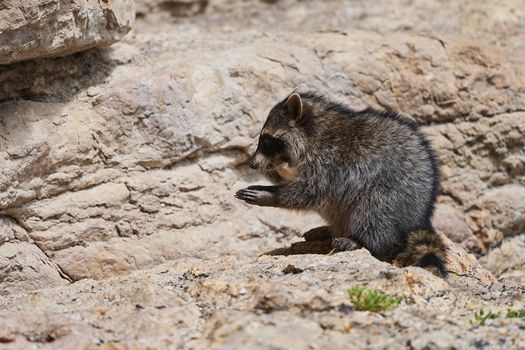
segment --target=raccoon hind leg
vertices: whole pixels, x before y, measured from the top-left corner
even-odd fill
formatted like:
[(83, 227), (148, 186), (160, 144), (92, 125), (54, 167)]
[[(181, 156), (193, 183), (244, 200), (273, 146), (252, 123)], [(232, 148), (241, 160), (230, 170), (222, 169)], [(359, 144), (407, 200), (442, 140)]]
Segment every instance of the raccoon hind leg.
[(362, 246), (351, 239), (343, 237), (333, 238), (331, 245), (332, 243), (332, 248), (338, 251), (351, 251), (356, 250), (362, 248)]

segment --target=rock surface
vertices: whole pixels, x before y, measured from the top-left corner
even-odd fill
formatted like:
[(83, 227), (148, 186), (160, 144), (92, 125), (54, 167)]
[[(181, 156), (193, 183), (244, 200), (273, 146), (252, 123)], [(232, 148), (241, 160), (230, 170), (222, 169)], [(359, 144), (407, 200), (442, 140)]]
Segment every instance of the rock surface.
[[(302, 232), (320, 223), (319, 219), (267, 208), (250, 208), (232, 198), (232, 192), (261, 179), (245, 165), (255, 146), (255, 138), (269, 108), (301, 80), (357, 107), (372, 104), (407, 112), (421, 122), (437, 150), (442, 165), (443, 181), (436, 218), (436, 227), (479, 254), (508, 236), (519, 234), (523, 226), (522, 208), (525, 198), (522, 187), (525, 182), (524, 153), (525, 113), (525, 83), (519, 67), (509, 64), (502, 49), (477, 46), (452, 39), (444, 42), (423, 36), (401, 33), (385, 35), (349, 30), (345, 32), (313, 33), (307, 37), (291, 33), (259, 35), (249, 32), (201, 34), (201, 41), (159, 33), (134, 33), (104, 55), (99, 54), (95, 66), (111, 66), (99, 84), (74, 94), (59, 87), (65, 84), (42, 75), (47, 92), (22, 77), (20, 99), (3, 103), (3, 137), (0, 141), (0, 163), (4, 169), (0, 186), (0, 213), (16, 220), (42, 249), (72, 279), (109, 277), (118, 272), (147, 267), (181, 256), (213, 257), (225, 252), (251, 256), (298, 240)], [(81, 75), (73, 78), (82, 87), (96, 78)], [(75, 65), (75, 59), (67, 57), (51, 69)], [(490, 206), (495, 195), (508, 204), (496, 210)], [(25, 63), (9, 68), (13, 76), (28, 69)], [(507, 85), (493, 85), (492, 76), (503, 76)], [(451, 219), (462, 224), (447, 226)]]
[(521, 235), (505, 241), (501, 246), (491, 251), (487, 256), (483, 257), (481, 261), (497, 276), (501, 279), (508, 277), (517, 277), (525, 279), (525, 255), (523, 254), (525, 247), (525, 235)]
[(71, 1), (61, 0), (5, 0), (0, 6), (0, 64), (6, 64), (30, 59), (61, 56), (95, 47), (105, 46), (111, 44), (120, 39), (130, 30), (135, 17), (133, 0), (106, 0), (100, 1), (78, 0)]
[[(0, 66), (0, 265), (0, 348), (26, 348), (32, 345), (43, 348), (100, 347), (285, 348), (369, 347), (374, 348), (523, 347), (524, 319), (492, 319), (484, 326), (469, 326), (479, 308), (505, 312), (507, 307), (522, 308), (525, 279), (522, 250), (525, 227), (525, 9), (524, 1), (442, 3), (438, 1), (387, 2), (301, 1), (170, 0), (138, 3), (139, 18), (133, 31), (110, 48), (91, 50), (64, 57)], [(264, 180), (246, 165), (269, 108), (301, 81), (356, 108), (368, 105), (404, 112), (420, 122), (436, 149), (442, 168), (442, 186), (434, 219), (435, 226), (460, 246), (477, 255), (496, 280), (470, 256), (455, 248), (452, 277), (446, 282), (419, 268), (398, 268), (375, 260), (365, 251), (328, 255), (258, 256), (264, 252), (329, 253), (327, 247), (301, 244), (301, 233), (323, 222), (319, 217), (269, 208), (251, 208), (232, 198), (235, 190)], [(383, 315), (354, 311), (345, 291), (356, 283), (406, 297), (401, 307)]]
[(148, 18), (155, 16), (155, 20), (159, 20), (159, 17), (164, 20), (170, 17), (188, 17), (196, 15), (203, 12), (209, 4), (209, 0), (140, 0), (136, 2), (137, 4), (137, 16), (144, 17), (148, 16)]
[[(483, 326), (469, 324), (475, 312), (482, 308), (505, 312), (509, 306), (518, 309), (524, 306), (519, 285), (494, 285), (490, 288), (477, 283), (466, 287), (463, 283), (476, 282), (465, 276), (459, 285), (450, 284), (422, 269), (413, 267), (400, 269), (374, 259), (363, 249), (354, 252), (331, 255), (297, 255), (286, 257), (250, 257), (224, 256), (213, 259), (184, 258), (126, 276), (97, 281), (83, 280), (67, 288), (63, 287), (0, 297), (3, 311), (0, 315), (0, 338), (11, 348), (87, 348), (97, 345), (105, 349), (146, 348), (219, 349), (315, 349), (338, 348), (404, 348), (407, 343), (414, 349), (443, 348), (470, 348), (482, 343), (487, 347), (525, 347), (523, 331), (525, 319), (491, 319)], [(347, 289), (362, 284), (404, 298), (396, 310), (379, 313), (357, 311), (349, 299)], [(296, 273), (290, 273), (290, 265), (295, 268)]]

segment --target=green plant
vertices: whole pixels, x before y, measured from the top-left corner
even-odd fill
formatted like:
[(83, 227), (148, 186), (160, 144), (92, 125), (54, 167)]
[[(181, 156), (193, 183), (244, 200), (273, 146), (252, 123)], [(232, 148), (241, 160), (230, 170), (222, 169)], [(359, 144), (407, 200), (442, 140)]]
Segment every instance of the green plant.
[(500, 317), (500, 312), (496, 313), (495, 313), (491, 311), (490, 310), (486, 312), (482, 309), (480, 309), (480, 310), (474, 313), (474, 319), (469, 321), (471, 325), (480, 325), (482, 326), (485, 325), (486, 320), (491, 319), (496, 319)]
[(367, 311), (378, 312), (391, 310), (395, 308), (399, 305), (402, 300), (402, 297), (392, 297), (377, 290), (369, 290), (363, 286), (355, 286), (348, 290), (349, 297), (352, 303), (353, 303), (357, 310), (363, 311)]
[[(482, 309), (474, 313), (474, 319), (470, 320), (470, 325), (481, 325), (481, 326), (485, 325), (486, 320), (491, 319), (496, 319), (501, 317), (501, 312), (496, 313), (491, 311), (490, 310), (486, 312)], [(525, 310), (517, 310), (507, 309), (506, 315), (505, 313), (506, 318), (525, 318)]]
[(525, 318), (525, 310), (516, 310), (508, 309), (506, 315), (507, 318)]

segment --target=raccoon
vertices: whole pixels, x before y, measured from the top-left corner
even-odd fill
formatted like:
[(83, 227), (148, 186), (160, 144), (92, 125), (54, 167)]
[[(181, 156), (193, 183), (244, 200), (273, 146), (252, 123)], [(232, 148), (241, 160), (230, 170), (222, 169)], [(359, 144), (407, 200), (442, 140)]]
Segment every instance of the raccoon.
[(429, 142), (423, 135), (414, 121), (394, 112), (380, 111), (370, 108), (355, 110), (327, 98), (301, 84), (286, 98), (272, 108), (260, 134), (257, 149), (250, 163), (250, 168), (259, 169), (273, 182), (274, 186), (251, 186), (236, 193), (237, 198), (254, 205), (313, 211), (318, 212), (329, 225), (312, 229), (303, 235), (306, 240), (330, 239), (333, 247), (338, 250), (352, 250), (363, 247), (378, 259), (390, 262), (395, 261), (402, 266), (411, 265), (434, 268), (445, 277), (446, 246), (433, 227), (431, 221), (439, 184), (439, 169), (437, 160)]

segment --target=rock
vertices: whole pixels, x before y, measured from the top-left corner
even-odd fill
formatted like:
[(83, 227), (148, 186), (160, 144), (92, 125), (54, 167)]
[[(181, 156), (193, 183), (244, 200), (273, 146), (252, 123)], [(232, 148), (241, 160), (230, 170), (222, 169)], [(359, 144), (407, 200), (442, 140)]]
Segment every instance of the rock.
[(493, 275), (482, 266), (473, 255), (467, 253), (462, 249), (456, 245), (441, 232), (438, 232), (445, 243), (447, 250), (447, 260), (445, 268), (448, 273), (446, 280), (451, 284), (455, 284), (459, 288), (464, 288), (469, 292), (492, 285), (496, 280)]
[(33, 243), (25, 230), (15, 223), (12, 219), (5, 217), (0, 217), (0, 294), (4, 294), (13, 293), (22, 290), (29, 290), (55, 286), (67, 285), (71, 280), (60, 269), (57, 265), (50, 260), (38, 246)]
[[(445, 263), (445, 269), (447, 273), (446, 280), (452, 284), (456, 284), (458, 288), (466, 288), (472, 290), (479, 288), (484, 288), (496, 282), (494, 276), (481, 265), (474, 256), (468, 253), (449, 239), (443, 232), (438, 231), (447, 248), (447, 260)], [(279, 248), (266, 253), (264, 255), (277, 256), (285, 256), (307, 254), (333, 254), (335, 251), (331, 246), (330, 240), (321, 240), (317, 241), (302, 241), (293, 243), (290, 247)], [(285, 273), (298, 273), (296, 271), (302, 272), (302, 269), (289, 265), (282, 271)], [(393, 260), (392, 264), (399, 267), (403, 267), (400, 261)], [(367, 250), (363, 248), (359, 250), (370, 254)], [(438, 271), (430, 271), (432, 272), (439, 276)]]
[[(449, 283), (454, 285), (458, 288), (464, 288), (471, 292), (485, 288), (493, 284), (496, 280), (493, 275), (482, 266), (473, 255), (467, 253), (448, 238), (443, 232), (437, 231), (446, 246), (446, 254), (447, 256), (444, 268), (447, 273), (445, 280)], [(403, 265), (398, 261), (394, 260), (393, 264), (397, 266)], [(439, 275), (436, 271), (431, 271), (437, 275)]]
[(13, 0), (7, 0), (0, 8), (0, 64), (6, 64), (29, 59), (62, 56), (91, 48), (109, 45), (121, 39), (131, 28), (135, 17), (133, 0), (92, 1), (84, 0), (67, 1), (59, 0), (31, 0), (27, 1)]
[(525, 188), (521, 186), (511, 185), (506, 185), (486, 191), (473, 206), (469, 211), (471, 225), (475, 230), (478, 236), (486, 246), (493, 246), (501, 242), (504, 237), (511, 237), (525, 232)]
[(465, 215), (462, 210), (456, 208), (454, 205), (446, 203), (438, 203), (435, 209), (433, 219), (435, 228), (439, 231), (442, 232), (455, 243), (458, 244), (463, 248), (470, 252), (481, 254), (485, 250), (466, 222)]
[[(450, 203), (460, 213), (476, 204), (479, 196), (497, 184), (520, 186), (523, 176), (519, 166), (509, 167), (496, 156), (499, 149), (503, 158), (518, 159), (523, 154), (523, 112), (500, 113), (505, 110), (522, 108), (524, 99), (518, 99), (525, 84), (497, 49), (485, 50), (479, 45), (480, 55), (491, 64), (492, 71), (510, 77), (509, 88), (489, 84), (487, 70), (470, 59), (472, 45), (451, 39), (446, 42), (447, 50), (435, 39), (407, 34), (392, 34), (386, 37), (359, 31), (340, 32), (314, 33), (307, 38), (292, 34), (270, 34), (258, 37), (250, 33), (239, 33), (234, 37), (226, 33), (204, 34), (200, 41), (160, 33), (132, 35), (103, 55), (111, 68), (104, 83), (76, 95), (64, 94), (60, 88), (43, 97), (31, 88), (25, 89), (22, 95), (46, 102), (23, 101), (4, 103), (2, 124), (7, 131), (0, 140), (0, 163), (3, 169), (0, 184), (0, 211), (22, 225), (54, 262), (75, 279), (108, 277), (115, 273), (143, 268), (182, 256), (215, 256), (224, 252), (258, 255), (299, 240), (303, 232), (323, 222), (316, 216), (307, 217), (277, 209), (248, 207), (233, 198), (234, 191), (261, 179), (245, 165), (255, 146), (255, 138), (269, 108), (294, 85), (304, 79), (313, 87), (326, 82), (322, 91), (342, 100), (351, 99), (358, 108), (388, 95), (389, 107), (414, 116), (422, 123), (439, 122), (424, 129), (435, 144), (443, 167), (443, 203)], [(481, 231), (465, 218), (467, 226), (459, 227), (470, 240), (466, 247), (481, 246), (477, 240), (497, 223), (488, 223)], [(421, 108), (426, 95), (456, 94), (461, 83), (467, 93), (459, 94), (455, 103), (440, 103), (446, 96), (431, 99), (433, 114)], [(502, 105), (489, 105), (479, 81), (503, 101)], [(407, 57), (416, 57), (425, 74), (415, 73)], [(94, 76), (89, 75), (71, 78), (80, 86), (91, 83)], [(487, 112), (473, 112), (468, 118), (462, 117), (465, 111), (484, 104)], [(101, 58), (100, 54), (85, 53), (78, 56), (79, 62)], [(60, 62), (74, 66), (75, 58), (61, 58)], [(471, 78), (456, 78), (455, 73), (458, 68)], [(521, 219), (510, 217), (506, 224), (511, 226)], [(15, 66), (10, 73), (14, 76), (21, 67)], [(494, 183), (493, 174), (499, 174), (499, 181)], [(453, 220), (463, 220), (457, 212)], [(467, 235), (470, 229), (478, 238)]]
[(30, 239), (26, 231), (18, 225), (12, 219), (5, 217), (0, 217), (0, 246), (7, 242), (26, 242)]
[(69, 284), (70, 280), (67, 276), (63, 275), (59, 269), (35, 244), (25, 243), (3, 243), (0, 247), (0, 294), (14, 293), (19, 291), (39, 289), (47, 287), (59, 286)]
[[(9, 65), (0, 65), (0, 101), (22, 98), (29, 99), (33, 101), (54, 102), (66, 102), (88, 87), (102, 83), (110, 73), (116, 63), (110, 59), (107, 51), (103, 49), (93, 49), (87, 51), (63, 57), (45, 60), (43, 65), (40, 60), (32, 60), (20, 62)], [(93, 88), (87, 93), (94, 94), (97, 88)]]
[[(358, 2), (326, 1), (190, 0), (138, 3), (139, 17), (134, 30), (114, 45), (56, 58), (21, 62), (0, 66), (0, 268), (3, 278), (0, 282), (0, 341), (14, 348), (43, 347), (204, 348), (286, 348), (371, 347), (383, 348), (524, 347), (523, 319), (494, 318), (482, 326), (469, 325), (479, 308), (505, 313), (507, 308), (523, 309), (524, 269), (518, 254), (523, 230), (525, 155), (524, 3), (520, 0), (495, 3), (468, 1), (448, 6), (428, 1)], [(460, 246), (479, 256), (498, 281), (471, 256), (450, 242), (449, 276), (445, 281), (418, 267), (399, 268), (372, 258), (366, 250), (329, 255), (329, 245), (300, 242), (304, 232), (323, 223), (317, 215), (246, 206), (232, 197), (237, 189), (265, 181), (247, 166), (262, 124), (271, 106), (301, 81), (357, 109), (369, 105), (401, 112), (416, 119), (435, 147), (442, 168), (442, 182), (433, 224)], [(346, 290), (361, 284), (404, 299), (398, 309), (378, 314), (354, 309)], [(89, 3), (94, 8), (128, 9), (125, 2)], [(49, 9), (42, 8), (27, 18), (35, 18)], [(258, 256), (270, 250), (275, 256)]]
[(494, 249), (488, 254), (482, 258), (481, 262), (492, 272), (498, 277), (503, 278), (513, 274), (522, 275), (525, 279), (525, 257), (523, 253), (525, 246), (525, 235), (522, 234), (511, 239), (504, 241), (501, 246)]
[[(209, 254), (219, 254), (226, 246), (230, 252), (257, 254), (291, 243), (321, 220), (313, 217), (309, 222), (274, 209), (249, 208), (231, 198), (234, 190), (254, 181), (256, 175), (238, 165), (245, 163), (254, 146), (254, 138), (269, 106), (288, 90), (286, 84), (300, 81), (302, 76), (323, 77), (329, 86), (325, 92), (344, 99), (349, 90), (357, 104), (374, 104), (375, 95), (369, 88), (374, 84), (382, 96), (396, 96), (391, 107), (415, 116), (423, 123), (436, 119), (442, 124), (426, 128), (438, 151), (444, 170), (442, 203), (453, 201), (454, 213), (441, 216), (438, 206), (435, 224), (473, 251), (480, 251), (478, 238), (494, 225), (490, 223), (480, 229), (464, 223), (460, 213), (472, 207), (480, 194), (496, 184), (518, 184), (523, 176), (519, 166), (507, 167), (498, 159), (485, 156), (504, 146), (507, 158), (519, 160), (523, 117), (519, 112), (501, 115), (499, 105), (487, 107), (488, 113), (496, 116), (471, 122), (460, 117), (465, 106), (486, 104), (480, 89), (468, 88), (469, 80), (461, 79), (471, 94), (458, 96), (463, 102), (451, 104), (432, 103), (432, 110), (419, 110), (421, 102), (414, 102), (424, 85), (431, 95), (440, 94), (442, 82), (450, 81), (453, 94), (458, 83), (452, 67), (459, 67), (473, 76), (488, 74), (476, 64), (466, 59), (472, 47), (450, 39), (448, 51), (437, 40), (394, 33), (389, 39), (363, 32), (316, 33), (307, 40), (290, 34), (255, 37), (253, 43), (240, 45), (251, 34), (239, 34), (238, 41), (224, 42), (218, 33), (202, 40), (200, 51), (213, 46), (218, 54), (208, 59), (194, 52), (199, 44), (194, 42), (183, 55), (174, 55), (175, 49), (187, 45), (185, 40), (159, 36), (130, 36), (125, 43), (115, 45), (110, 54), (88, 53), (58, 60), (68, 66), (91, 61), (109, 65), (109, 81), (75, 97), (58, 89), (43, 97), (31, 87), (24, 89), (24, 97), (48, 100), (47, 103), (25, 101), (4, 103), (6, 115), (2, 122), (9, 131), (2, 143), (0, 161), (4, 168), (0, 206), (5, 214), (17, 219), (53, 260), (75, 278), (111, 276), (114, 272), (146, 267), (170, 259), (205, 251)], [(412, 72), (410, 67), (395, 55), (415, 55), (435, 78), (436, 84), (428, 84), (424, 76)], [(521, 108), (513, 93), (520, 94), (522, 82), (516, 77), (514, 90), (500, 88), (505, 108)], [(506, 76), (513, 70), (493, 50), (482, 53), (497, 71)], [(80, 86), (93, 83), (93, 74), (88, 74), (70, 78)], [(336, 73), (356, 89), (344, 90), (332, 79)], [(380, 76), (391, 75), (404, 90), (393, 89)], [(486, 136), (474, 144), (477, 135), (485, 135), (489, 127), (500, 142), (496, 143)], [(369, 49), (375, 52), (376, 67), (369, 66)], [(161, 53), (149, 54), (147, 48), (153, 42)], [(451, 218), (462, 224), (446, 227)], [(256, 92), (249, 99), (242, 93), (247, 90)], [(9, 71), (14, 77), (22, 67), (18, 66)], [(219, 91), (211, 100), (207, 91)], [(179, 74), (189, 78), (185, 80), (174, 79)], [(459, 123), (447, 123), (455, 115)], [(499, 174), (499, 181), (494, 184), (493, 174)], [(205, 120), (194, 119), (193, 115), (203, 115)], [(101, 201), (83, 200), (100, 196)], [(264, 52), (272, 46), (272, 57)], [(141, 249), (132, 247), (140, 240)], [(414, 53), (406, 48), (414, 44)], [(300, 58), (294, 58), (296, 52), (302, 52)], [(39, 133), (27, 132), (38, 127)], [(330, 53), (336, 45), (338, 54)], [(66, 102), (52, 102), (55, 97)]]
[[(279, 348), (320, 349), (353, 345), (358, 349), (372, 343), (381, 348), (413, 342), (415, 348), (424, 348), (426, 343), (447, 346), (481, 341), (488, 346), (511, 344), (523, 343), (522, 320), (496, 320), (489, 326), (473, 328), (469, 322), (480, 308), (506, 312), (510, 298), (504, 295), (495, 301), (490, 299), (492, 288), (480, 285), (475, 293), (445, 281), (420, 268), (413, 267), (400, 269), (372, 258), (368, 252), (361, 250), (330, 255), (296, 255), (285, 257), (252, 257), (224, 256), (212, 259), (185, 258), (160, 265), (153, 269), (134, 272), (129, 275), (97, 281), (86, 279), (69, 286), (0, 296), (0, 338), (8, 339), (13, 347), (28, 347), (45, 341), (49, 347), (62, 348), (80, 344), (84, 347), (113, 343), (125, 348), (143, 347), (145, 343), (154, 348), (213, 349)], [(348, 296), (348, 289), (358, 284), (404, 299), (395, 310), (377, 313), (356, 310)], [(302, 273), (283, 273), (290, 264)], [(524, 305), (522, 301), (514, 304), (515, 309)], [(443, 334), (438, 339), (431, 337)]]
[[(513, 113), (503, 114), (489, 118), (483, 118), (476, 122), (466, 122), (450, 123), (427, 128), (427, 132), (437, 149), (440, 161), (443, 181), (441, 190), (442, 196), (436, 210), (435, 225), (450, 234), (454, 225), (457, 231), (450, 237), (464, 237), (468, 240), (461, 244), (472, 252), (480, 253), (497, 244), (506, 236), (516, 235), (523, 231), (523, 217), (520, 210), (525, 203), (525, 196), (523, 192), (524, 172), (518, 168), (507, 166), (509, 159), (519, 159), (523, 156), (525, 143), (522, 136), (525, 130), (525, 113)], [(473, 233), (477, 242), (472, 240), (469, 231)], [(460, 211), (454, 214), (455, 209)]]
[(154, 14), (164, 13), (174, 17), (188, 17), (196, 15), (203, 12), (206, 8), (210, 0), (156, 0), (152, 1), (144, 0), (138, 0), (136, 12), (139, 17), (151, 16)]

